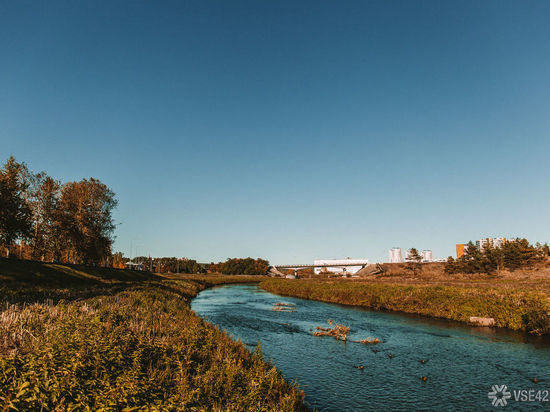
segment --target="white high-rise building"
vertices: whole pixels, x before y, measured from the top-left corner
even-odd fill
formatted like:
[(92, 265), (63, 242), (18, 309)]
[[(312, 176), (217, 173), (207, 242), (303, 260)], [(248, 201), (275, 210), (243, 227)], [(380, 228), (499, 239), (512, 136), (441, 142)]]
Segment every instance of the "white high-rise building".
[(433, 252), (430, 250), (424, 250), (422, 253), (422, 260), (425, 262), (431, 262), (434, 260), (433, 256)]
[(393, 248), (389, 250), (389, 253), (390, 263), (402, 263), (403, 261), (402, 252), (401, 248)]
[(502, 237), (497, 237), (499, 238), (486, 238), (476, 241), (476, 246), (479, 250), (483, 250), (487, 247), (497, 248), (501, 248), (504, 244), (506, 242), (506, 238)]
[(503, 237), (493, 238), (493, 247), (498, 248), (500, 248), (505, 245), (503, 244), (506, 242), (506, 238)]

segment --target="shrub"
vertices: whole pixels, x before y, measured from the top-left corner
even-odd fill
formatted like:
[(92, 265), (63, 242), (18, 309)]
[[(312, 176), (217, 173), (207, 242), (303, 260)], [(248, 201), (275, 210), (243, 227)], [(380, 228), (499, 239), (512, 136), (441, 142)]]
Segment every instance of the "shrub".
[(523, 315), (522, 319), (525, 326), (526, 330), (532, 333), (541, 335), (542, 334), (550, 334), (550, 313), (544, 310), (538, 309), (533, 309)]

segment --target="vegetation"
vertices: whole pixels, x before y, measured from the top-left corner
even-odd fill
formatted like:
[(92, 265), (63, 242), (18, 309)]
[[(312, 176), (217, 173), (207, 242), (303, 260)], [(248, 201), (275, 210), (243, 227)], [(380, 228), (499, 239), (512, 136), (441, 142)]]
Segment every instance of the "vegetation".
[[(13, 243), (19, 238), (29, 237), (31, 230), (31, 211), (29, 205), (26, 200), (26, 196), (29, 184), (25, 176), (25, 169), (24, 165), (17, 163), (11, 156), (0, 171), (0, 243), (9, 247)], [(7, 253), (9, 257), (9, 248), (8, 247)]]
[[(189, 308), (189, 300), (204, 288), (216, 284), (232, 282), (248, 282), (258, 278), (225, 276), (185, 275), (168, 279), (144, 272), (57, 265), (43, 265), (33, 262), (0, 260), (0, 271), (8, 287), (2, 288), (3, 300), (10, 300), (1, 308), (0, 316), (0, 409), (5, 410), (231, 410), (281, 411), (304, 410), (303, 394), (294, 387), (286, 383), (278, 371), (263, 359), (259, 348), (253, 353), (221, 331), (196, 316)], [(24, 290), (42, 288), (42, 294), (15, 293), (16, 289)], [(39, 299), (48, 295), (64, 295), (62, 300)], [(92, 295), (82, 299), (85, 290), (96, 292)], [(28, 271), (33, 268), (39, 271), (34, 274)]]
[(111, 255), (111, 248), (115, 226), (112, 217), (112, 212), (117, 204), (114, 194), (108, 187), (98, 180), (93, 178), (63, 184), (43, 173), (31, 173), (24, 163), (19, 163), (11, 156), (0, 169), (0, 246), (4, 247), (7, 258), (14, 251), (21, 258), (28, 258), (42, 261), (93, 264), (105, 264)]
[[(0, 169), (0, 247), (4, 250), (5, 256), (48, 262), (105, 266), (124, 269), (128, 262), (142, 264), (143, 268), (162, 273), (199, 273), (207, 270), (194, 260), (171, 257), (152, 258), (143, 256), (130, 260), (121, 253), (112, 253), (115, 225), (111, 214), (118, 204), (115, 195), (107, 186), (97, 179), (92, 178), (63, 184), (43, 172), (35, 173), (30, 171), (25, 163), (18, 163), (12, 155)], [(266, 275), (270, 263), (263, 259), (241, 258), (233, 258), (223, 262), (211, 263), (207, 271), (226, 274), (247, 275)]]
[(209, 266), (209, 271), (225, 274), (244, 275), (264, 275), (268, 272), (269, 266), (269, 262), (259, 258), (255, 259), (249, 258), (237, 258), (229, 259), (225, 262), (221, 262), (216, 264), (212, 263)]
[(352, 328), (342, 325), (336, 324), (333, 320), (329, 319), (328, 322), (330, 326), (333, 326), (333, 328), (326, 328), (318, 326), (316, 327), (316, 331), (311, 334), (318, 337), (321, 336), (329, 336), (333, 337), (337, 340), (347, 341), (347, 336), (351, 329)]
[(359, 281), (303, 280), (268, 279), (259, 285), (268, 291), (282, 295), (342, 304), (361, 306), (379, 310), (391, 310), (468, 322), (471, 316), (494, 317), (497, 326), (539, 334), (550, 334), (550, 301), (546, 293), (530, 290), (504, 288), (482, 287), (474, 284), (468, 285), (403, 284)]
[(445, 267), (445, 272), (450, 274), (457, 273), (489, 273), (499, 272), (504, 269), (511, 271), (530, 266), (542, 261), (549, 255), (549, 249), (547, 245), (532, 245), (525, 239), (507, 240), (501, 247), (491, 247), (490, 245), (479, 249), (470, 241), (466, 247), (464, 255), (456, 260), (450, 256)]
[(421, 256), (416, 248), (411, 248), (407, 256), (407, 270), (409, 270), (415, 277), (422, 269), (422, 256)]
[(186, 258), (166, 257), (153, 257), (139, 256), (132, 259), (124, 258), (120, 252), (113, 255), (113, 267), (125, 267), (125, 263), (130, 261), (134, 263), (142, 264), (145, 268), (150, 269), (158, 273), (202, 273), (206, 271), (202, 266), (198, 264), (196, 260)]

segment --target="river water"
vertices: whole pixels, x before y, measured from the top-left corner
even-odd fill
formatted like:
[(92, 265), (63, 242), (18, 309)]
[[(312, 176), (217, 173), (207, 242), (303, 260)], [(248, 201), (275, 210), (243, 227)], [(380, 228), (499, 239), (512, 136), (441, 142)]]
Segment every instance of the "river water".
[[(306, 400), (310, 406), (322, 411), (399, 410), (494, 410), (488, 395), (494, 385), (506, 385), (511, 398), (507, 400), (507, 409), (519, 410), (550, 409), (550, 343), (547, 339), (530, 337), (525, 334), (464, 326), (456, 323), (398, 314), (365, 310), (358, 308), (278, 296), (264, 291), (255, 285), (228, 285), (205, 290), (193, 300), (191, 307), (198, 315), (225, 330), (253, 350), (259, 340), (265, 358), (271, 360), (289, 381), (296, 380), (306, 394)], [(332, 319), (337, 323), (352, 327), (346, 343), (330, 337), (314, 337), (311, 331), (318, 326), (328, 327), (327, 319)], [(292, 303), (296, 308), (295, 312), (280, 312), (272, 310), (276, 302)], [(349, 341), (363, 339), (373, 337), (383, 340), (378, 345), (366, 345)], [(528, 400), (515, 400), (516, 394)], [(354, 366), (365, 366), (362, 370)]]

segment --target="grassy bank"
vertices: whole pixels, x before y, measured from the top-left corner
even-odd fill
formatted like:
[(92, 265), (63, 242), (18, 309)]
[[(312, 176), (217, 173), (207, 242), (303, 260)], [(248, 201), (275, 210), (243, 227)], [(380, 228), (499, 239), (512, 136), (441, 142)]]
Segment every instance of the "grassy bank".
[[(286, 382), (275, 368), (263, 360), (260, 352), (250, 353), (245, 347), (194, 314), (189, 307), (189, 302), (200, 290), (216, 284), (253, 281), (258, 278), (222, 276), (190, 276), (175, 280), (162, 278), (148, 273), (124, 272), (77, 268), (85, 280), (65, 286), (61, 273), (56, 272), (57, 282), (32, 281), (32, 273), (17, 277), (14, 272), (27, 270), (26, 262), (2, 261), (0, 265), (0, 274), (7, 277), (4, 267), (12, 271), (11, 280), (3, 282), (2, 293), (9, 295), (11, 303), (3, 299), (0, 315), (0, 409), (7, 410), (272, 410), (288, 411), (304, 409), (302, 393)], [(85, 290), (90, 290), (90, 296), (82, 298)], [(57, 296), (56, 302), (47, 296)], [(25, 294), (25, 289), (33, 291)]]
[(390, 310), (467, 322), (471, 316), (490, 317), (495, 318), (496, 326), (542, 334), (550, 334), (550, 302), (547, 294), (531, 290), (504, 288), (481, 287), (474, 283), (460, 286), (450, 285), (432, 285), (428, 283), (405, 284), (371, 281), (319, 280), (296, 280), (270, 279), (262, 282), (261, 287), (266, 290), (281, 295), (341, 304), (361, 306), (378, 310)]

